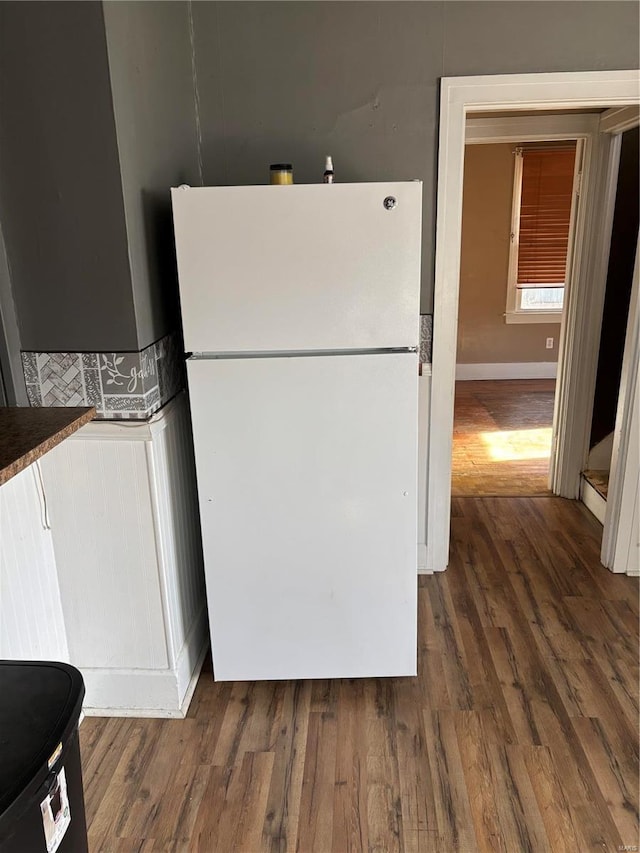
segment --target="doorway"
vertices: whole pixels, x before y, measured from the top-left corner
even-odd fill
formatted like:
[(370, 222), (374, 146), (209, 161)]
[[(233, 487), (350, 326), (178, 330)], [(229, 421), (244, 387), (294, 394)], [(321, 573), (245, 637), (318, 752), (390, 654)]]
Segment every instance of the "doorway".
[[(550, 496), (549, 480), (555, 388), (562, 312), (570, 281), (570, 260), (577, 216), (585, 140), (596, 134), (598, 119), (594, 111), (585, 115), (556, 114), (539, 117), (505, 113), (499, 116), (480, 115), (466, 122), (452, 471), (452, 496)], [(546, 128), (550, 138), (541, 138)]]
[[(446, 78), (442, 79), (438, 181), (434, 316), (427, 514), (427, 570), (441, 571), (448, 563), (451, 481), (451, 463), (460, 250), (463, 166), (466, 118), (484, 111), (557, 111), (619, 108), (637, 104), (637, 75), (634, 71), (536, 74), (467, 78)], [(614, 146), (609, 139), (599, 139), (591, 154), (597, 178), (581, 188), (585, 198), (584, 211), (589, 211), (582, 240), (576, 241), (572, 286), (561, 327), (559, 355), (562, 367), (554, 415), (554, 468), (551, 473), (553, 493), (577, 498), (584, 456), (597, 357), (593, 343), (598, 339), (603, 291), (601, 255), (607, 238), (602, 236), (602, 217), (593, 214), (606, 189), (606, 176)]]

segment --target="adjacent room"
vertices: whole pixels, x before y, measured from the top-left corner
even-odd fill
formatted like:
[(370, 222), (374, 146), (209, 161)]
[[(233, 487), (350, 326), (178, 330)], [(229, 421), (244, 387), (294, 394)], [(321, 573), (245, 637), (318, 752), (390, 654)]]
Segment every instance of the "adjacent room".
[[(568, 249), (571, 242), (576, 140), (525, 142), (466, 144), (458, 331), (452, 494), (457, 496), (484, 495), (551, 495), (548, 485), (555, 385), (561, 319), (564, 302)], [(529, 116), (530, 127), (535, 127), (535, 116)]]

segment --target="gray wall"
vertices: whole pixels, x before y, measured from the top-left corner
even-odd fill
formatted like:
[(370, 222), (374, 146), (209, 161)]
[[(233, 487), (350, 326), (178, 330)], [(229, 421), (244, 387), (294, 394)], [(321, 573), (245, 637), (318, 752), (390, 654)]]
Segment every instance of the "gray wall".
[(135, 349), (137, 342), (121, 187), (101, 4), (90, 2), (22, 3), (4, 2), (0, 4), (0, 216), (5, 242), (23, 350)]
[(197, 82), (200, 96), (205, 184), (265, 183), (270, 162), (292, 161), (296, 182), (321, 181), (325, 153), (333, 154), (337, 181), (423, 179), (425, 186), (422, 311), (432, 311), (435, 210), (434, 187), (436, 166), (438, 81), (441, 76), (548, 71), (606, 70), (639, 67), (638, 8), (636, 2), (286, 2), (194, 3)]
[[(0, 216), (23, 350), (137, 350), (178, 325), (168, 185), (199, 182), (194, 96), (199, 95), (205, 182), (222, 184), (266, 182), (269, 162), (291, 159), (299, 182), (320, 180), (326, 153), (333, 154), (338, 181), (422, 178), (425, 184), (423, 311), (431, 311), (438, 84), (441, 75), (638, 67), (638, 8), (635, 2), (460, 3), (348, 2), (148, 3), (0, 2)], [(197, 80), (193, 88), (189, 13), (194, 14)]]
[(200, 184), (188, 4), (177, 2), (105, 2), (103, 7), (125, 209), (138, 345), (141, 349), (179, 326), (176, 276), (169, 188), (183, 183)]
[(27, 405), (27, 396), (21, 361), (19, 331), (5, 244), (0, 221), (0, 386), (0, 405)]
[(179, 326), (169, 187), (184, 182), (199, 183), (199, 177), (188, 3), (0, 2), (0, 221), (4, 234), (22, 350), (116, 351), (141, 349)]

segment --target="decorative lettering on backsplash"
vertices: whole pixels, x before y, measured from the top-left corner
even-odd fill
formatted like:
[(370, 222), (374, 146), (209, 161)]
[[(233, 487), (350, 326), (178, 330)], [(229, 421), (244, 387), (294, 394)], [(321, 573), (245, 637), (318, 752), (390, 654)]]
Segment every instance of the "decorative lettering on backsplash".
[[(121, 367), (127, 356), (114, 353), (109, 356), (102, 354), (102, 363), (101, 370), (108, 376), (102, 383), (108, 386), (125, 387), (125, 381), (127, 394), (133, 394), (139, 391), (143, 392), (147, 380), (156, 377), (155, 358), (150, 356), (145, 349), (138, 355), (140, 367), (133, 365), (126, 372), (122, 372)], [(110, 393), (114, 393), (113, 389)]]
[(167, 402), (185, 385), (184, 357), (177, 335), (169, 335), (139, 352), (63, 353), (22, 352), (22, 361), (29, 402), (33, 406), (96, 406), (97, 418), (114, 419), (145, 419)]
[(145, 379), (156, 376), (156, 360), (154, 355), (153, 359), (150, 354), (144, 349), (141, 353), (141, 364), (140, 377)]

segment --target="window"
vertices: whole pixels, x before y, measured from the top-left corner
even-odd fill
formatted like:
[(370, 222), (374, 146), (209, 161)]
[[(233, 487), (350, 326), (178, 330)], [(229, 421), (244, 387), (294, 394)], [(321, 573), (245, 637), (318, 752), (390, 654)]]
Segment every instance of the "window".
[(556, 143), (533, 143), (515, 149), (514, 185), (506, 318), (506, 323), (560, 322), (563, 309), (568, 252), (572, 221), (575, 176), (576, 141)]

